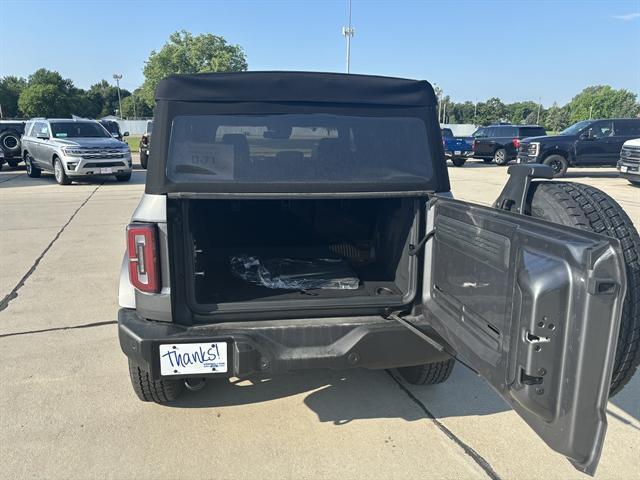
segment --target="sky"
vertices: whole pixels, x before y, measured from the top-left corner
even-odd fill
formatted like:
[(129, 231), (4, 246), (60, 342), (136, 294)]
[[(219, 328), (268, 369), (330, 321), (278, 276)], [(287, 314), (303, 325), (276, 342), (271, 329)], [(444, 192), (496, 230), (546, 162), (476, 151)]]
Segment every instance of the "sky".
[[(507, 102), (540, 99), (544, 105), (563, 104), (588, 85), (606, 84), (640, 93), (640, 0), (550, 0), (429, 1), (353, 0), (352, 23), (355, 30), (351, 51), (351, 72), (423, 79), (436, 84), (455, 101), (481, 101), (496, 96)], [(195, 34), (210, 33), (223, 36), (231, 43), (244, 47), (250, 70), (345, 71), (345, 40), (340, 32), (348, 17), (348, 0), (274, 0), (198, 1), (44, 0), (0, 0), (0, 76), (13, 75), (26, 77), (40, 67), (56, 70), (83, 89), (118, 72), (123, 75), (121, 86), (132, 91), (144, 81), (142, 68), (151, 51), (160, 49), (173, 31), (185, 29)]]

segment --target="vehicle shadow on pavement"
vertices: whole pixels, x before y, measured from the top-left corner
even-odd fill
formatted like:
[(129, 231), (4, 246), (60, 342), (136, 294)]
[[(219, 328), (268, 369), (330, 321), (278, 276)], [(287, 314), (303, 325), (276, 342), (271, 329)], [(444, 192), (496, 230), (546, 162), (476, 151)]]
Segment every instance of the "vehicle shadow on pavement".
[[(219, 380), (209, 381), (200, 392), (188, 392), (170, 406), (181, 408), (207, 408), (260, 403), (306, 393), (303, 400), (305, 405), (317, 415), (319, 421), (342, 425), (355, 420), (385, 418), (401, 418), (408, 421), (425, 419), (425, 412), (416, 406), (415, 401), (398, 384), (396, 372), (360, 370), (356, 369), (342, 372), (319, 371), (269, 377), (257, 377), (235, 381)], [(457, 365), (451, 377), (445, 384), (430, 386), (412, 386), (402, 383), (433, 416), (438, 418), (485, 415), (501, 412), (510, 409), (492, 390), (465, 367)]]
[(620, 174), (616, 171), (594, 171), (592, 170), (582, 171), (579, 169), (574, 170), (570, 170), (565, 174), (564, 178), (570, 179), (575, 178), (618, 178)]
[[(32, 178), (27, 175), (23, 168), (18, 167), (14, 169), (0, 172), (0, 189), (5, 189), (27, 187), (50, 186), (57, 186), (54, 176), (51, 174), (43, 173), (41, 177), (37, 178)], [(63, 189), (71, 189), (77, 186), (87, 186), (103, 184), (115, 184), (124, 186), (131, 185), (144, 185), (146, 177), (146, 170), (133, 170), (131, 179), (126, 182), (118, 182), (114, 176), (102, 177), (92, 177), (84, 178), (80, 181), (74, 181), (71, 185), (58, 186)]]

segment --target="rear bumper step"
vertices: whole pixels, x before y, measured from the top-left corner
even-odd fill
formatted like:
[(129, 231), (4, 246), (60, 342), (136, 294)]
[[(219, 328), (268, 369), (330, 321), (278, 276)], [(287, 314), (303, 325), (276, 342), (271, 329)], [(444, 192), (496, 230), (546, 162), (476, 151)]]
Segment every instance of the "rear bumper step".
[(358, 367), (377, 369), (416, 365), (447, 359), (448, 355), (437, 350), (398, 323), (381, 317), (355, 317), (274, 321), (241, 322), (186, 327), (170, 323), (148, 321), (138, 316), (135, 310), (122, 308), (118, 314), (118, 331), (121, 348), (127, 356), (149, 372), (154, 379), (161, 379), (159, 361), (159, 344), (178, 343), (229, 341), (229, 373), (208, 375), (210, 376), (243, 377), (257, 372), (280, 373), (301, 370), (325, 368), (337, 370)]

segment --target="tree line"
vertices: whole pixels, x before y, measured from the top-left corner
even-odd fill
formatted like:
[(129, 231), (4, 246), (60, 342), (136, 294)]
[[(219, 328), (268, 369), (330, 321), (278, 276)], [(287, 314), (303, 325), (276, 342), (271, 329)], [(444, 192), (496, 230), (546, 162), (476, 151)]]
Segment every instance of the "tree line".
[[(223, 37), (211, 34), (193, 35), (186, 31), (172, 33), (166, 44), (158, 51), (152, 51), (144, 65), (144, 84), (133, 91), (120, 89), (122, 112), (119, 108), (117, 87), (103, 79), (86, 90), (75, 87), (71, 79), (64, 79), (60, 73), (41, 68), (25, 79), (11, 76), (0, 77), (0, 105), (3, 117), (67, 117), (73, 114), (84, 117), (95, 118), (117, 114), (124, 118), (149, 117), (153, 114), (155, 90), (159, 81), (169, 74), (213, 72), (245, 71), (248, 67), (244, 50), (238, 45), (229, 44)], [(508, 122), (516, 124), (540, 124), (550, 131), (559, 131), (578, 121), (590, 118), (637, 117), (640, 113), (640, 106), (634, 93), (624, 89), (615, 89), (608, 85), (599, 85), (586, 88), (565, 105), (561, 106), (555, 103), (550, 108), (544, 108), (536, 101), (524, 101), (505, 104), (502, 100), (496, 97), (477, 103), (469, 101), (458, 103), (453, 101), (436, 86), (435, 90), (438, 97), (438, 113), (441, 123), (460, 123), (482, 125), (500, 122)]]

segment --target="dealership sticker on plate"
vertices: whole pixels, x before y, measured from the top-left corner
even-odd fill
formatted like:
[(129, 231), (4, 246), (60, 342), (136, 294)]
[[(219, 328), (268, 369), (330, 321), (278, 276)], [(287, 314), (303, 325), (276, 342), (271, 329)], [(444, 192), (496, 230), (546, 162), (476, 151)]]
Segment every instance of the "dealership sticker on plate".
[(160, 345), (159, 349), (161, 372), (162, 376), (193, 374), (218, 373), (226, 373), (228, 368), (227, 361), (227, 342), (210, 342), (208, 343), (170, 344)]
[(628, 167), (626, 166), (621, 166), (620, 171), (623, 173), (627, 173), (628, 169)]

